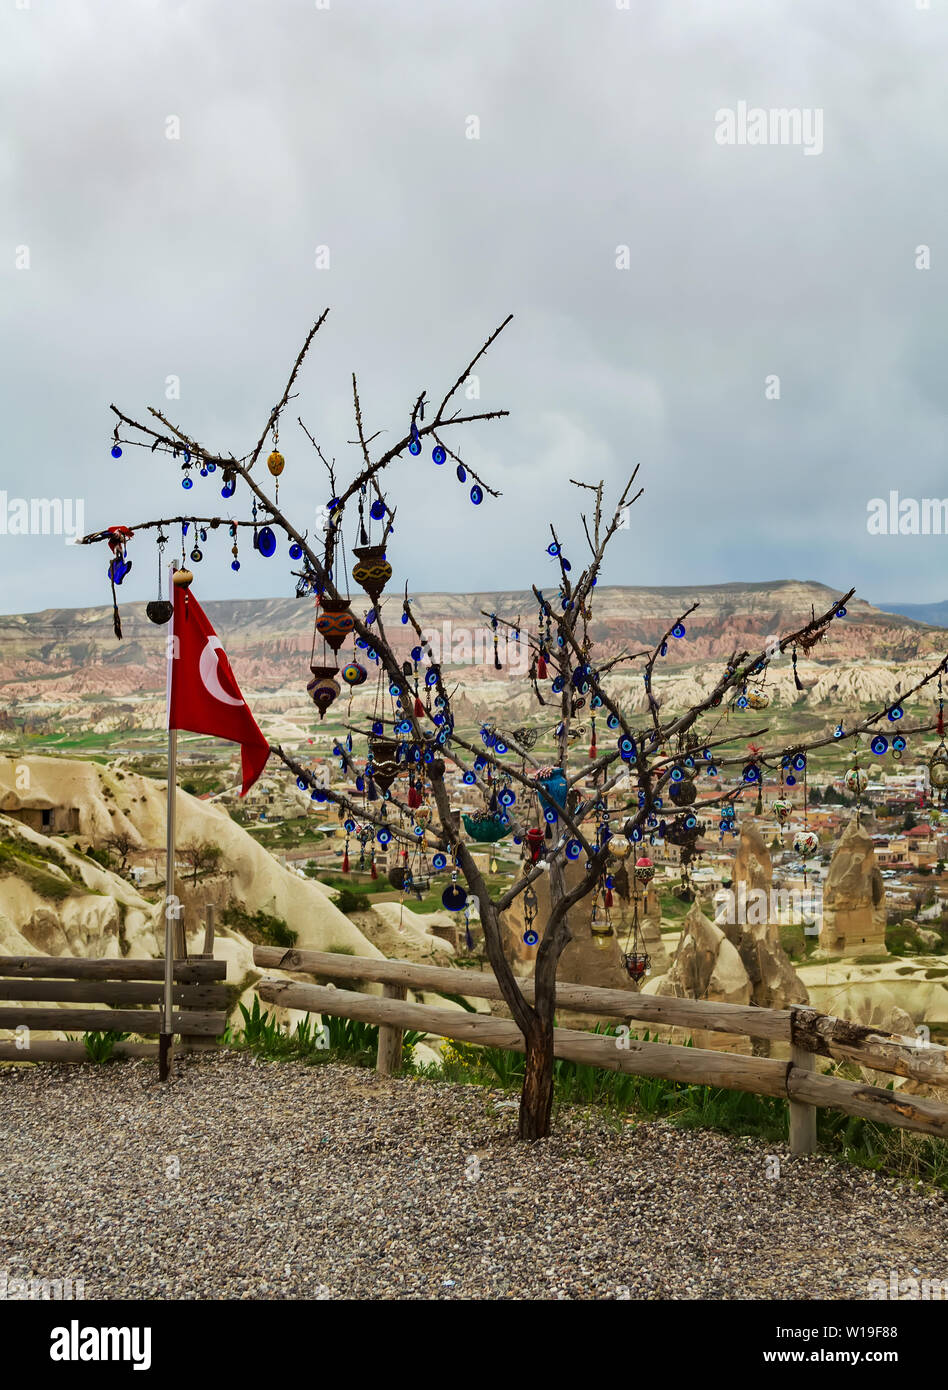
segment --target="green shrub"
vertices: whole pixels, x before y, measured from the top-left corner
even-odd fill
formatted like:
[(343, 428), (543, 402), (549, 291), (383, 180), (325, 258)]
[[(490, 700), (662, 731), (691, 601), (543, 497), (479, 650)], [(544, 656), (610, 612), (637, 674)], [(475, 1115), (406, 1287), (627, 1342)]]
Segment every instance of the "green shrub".
[[(249, 1010), (242, 1002), (239, 1007), (243, 1020), (243, 1030), (236, 1033), (229, 1028), (222, 1039), (223, 1045), (247, 1049), (270, 1060), (302, 1060), (313, 1064), (333, 1060), (373, 1068), (377, 1061), (379, 1028), (375, 1025), (328, 1015), (323, 1016), (323, 1027), (317, 1028), (307, 1013), (292, 1032), (278, 1023), (272, 1014), (261, 1010), (259, 998), (255, 997)], [(411, 1067), (415, 1047), (424, 1034), (406, 1029), (403, 1035), (403, 1060), (406, 1067)]]
[(251, 914), (236, 905), (231, 905), (221, 913), (221, 920), (223, 924), (239, 931), (255, 944), (270, 945), (287, 949), (296, 945), (297, 933), (290, 928), (286, 921), (260, 910)]
[(354, 892), (351, 888), (344, 887), (338, 890), (338, 894), (334, 901), (337, 908), (345, 914), (369, 910), (371, 902), (368, 896)]
[(111, 1030), (103, 1031), (89, 1031), (83, 1034), (82, 1040), (85, 1047), (88, 1060), (99, 1065), (114, 1060), (113, 1056), (115, 1043), (128, 1039), (130, 1033)]

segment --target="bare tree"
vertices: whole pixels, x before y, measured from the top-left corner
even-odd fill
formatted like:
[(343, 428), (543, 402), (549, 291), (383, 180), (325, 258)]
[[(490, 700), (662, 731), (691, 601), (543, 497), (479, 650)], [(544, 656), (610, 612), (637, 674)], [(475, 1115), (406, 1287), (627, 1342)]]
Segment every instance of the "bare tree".
[[(330, 497), (324, 543), (312, 542), (261, 486), (259, 462), (269, 434), (275, 436), (269, 471), (276, 477), (284, 465), (275, 438), (305, 356), (327, 313), (310, 331), (257, 441), (243, 456), (212, 451), (151, 408), (152, 424), (139, 422), (115, 407), (114, 448), (134, 445), (172, 457), (182, 469), (220, 470), (227, 488), (245, 487), (255, 512), (238, 520), (180, 515), (135, 524), (132, 533), (187, 522), (210, 528), (279, 528), (290, 539), (299, 596), (311, 594), (348, 617), (361, 649), (387, 679), (392, 704), (386, 719), (349, 727), (349, 739), (335, 748), (343, 773), (355, 780), (356, 792), (320, 786), (315, 776), (278, 744), (271, 749), (298, 781), (337, 805), (341, 818), (413, 850), (421, 843), (444, 856), (451, 905), (458, 906), (469, 892), (477, 899), (488, 957), (505, 1001), (525, 1040), (526, 1063), (519, 1122), (520, 1137), (533, 1141), (549, 1133), (553, 1088), (554, 1021), (557, 966), (570, 937), (570, 911), (595, 892), (608, 902), (610, 874), (658, 837), (679, 845), (686, 868), (708, 817), (725, 817), (747, 790), (758, 797), (765, 772), (803, 766), (812, 750), (837, 742), (836, 734), (773, 750), (753, 745), (743, 757), (726, 753), (735, 729), (723, 727), (725, 713), (736, 705), (754, 710), (767, 702), (758, 689), (770, 662), (780, 655), (808, 652), (842, 613), (852, 590), (760, 652), (735, 651), (707, 696), (680, 713), (665, 712), (653, 688), (654, 670), (698, 604), (686, 608), (649, 650), (609, 656), (598, 650), (590, 635), (595, 587), (606, 551), (639, 496), (635, 470), (613, 508), (605, 509), (603, 484), (576, 483), (590, 494), (593, 514), (581, 516), (589, 557), (576, 575), (553, 527), (548, 552), (558, 564), (555, 595), (533, 587), (538, 616), (535, 632), (521, 631), (519, 620), (490, 614), (491, 625), (530, 644), (529, 685), (540, 706), (553, 710), (555, 747), (551, 766), (538, 767), (531, 730), (482, 727), (480, 746), (456, 728), (452, 692), (405, 589), (399, 624), (388, 630), (380, 593), (390, 573), (383, 551), (396, 514), (382, 486), (390, 465), (432, 443), (436, 464), (450, 459), (472, 483), (472, 501), (500, 496), (462, 460), (455, 437), (460, 427), (501, 419), (507, 411), (464, 412), (457, 394), (510, 321), (509, 316), (489, 337), (435, 405), (422, 390), (411, 405), (407, 431), (374, 456), (376, 434), (366, 435), (356, 377), (352, 378), (356, 439), (362, 462), (349, 483), (337, 484), (335, 467), (301, 419), (299, 423), (328, 473)], [(483, 813), (522, 845), (523, 863), (512, 885), (493, 895), (451, 803), (449, 776), (459, 777), (482, 798)], [(532, 1004), (522, 992), (505, 949), (504, 914), (520, 899), (534, 901), (533, 884), (548, 873), (550, 911), (535, 925), (537, 944)], [(367, 547), (373, 520), (381, 526), (381, 540), (353, 573), (369, 594), (373, 606), (360, 617), (340, 589), (338, 554), (346, 511), (358, 510), (359, 542)], [(610, 679), (617, 667), (639, 662), (647, 700), (644, 717), (624, 710)], [(582, 711), (600, 719), (610, 743), (580, 753), (573, 738)], [(310, 690), (322, 710), (338, 692), (337, 667), (315, 667)], [(898, 702), (894, 701), (845, 732), (848, 737), (876, 729)], [(112, 530), (87, 535), (85, 542), (107, 541), (119, 555), (126, 541)], [(399, 655), (404, 628), (416, 639), (410, 662)], [(901, 704), (947, 666), (945, 660), (899, 700)], [(721, 771), (737, 773), (738, 785), (719, 792)], [(581, 864), (578, 880), (567, 886), (567, 866)], [(744, 735), (752, 741), (768, 732), (763, 726)], [(396, 795), (409, 782), (409, 796)]]
[(180, 856), (189, 867), (192, 883), (196, 883), (200, 875), (216, 873), (224, 853), (220, 846), (206, 841), (191, 840), (177, 849), (176, 856)]
[(129, 856), (133, 850), (140, 848), (140, 839), (127, 830), (118, 829), (101, 841), (102, 847), (109, 857), (115, 856), (118, 861), (118, 871), (123, 874), (127, 867)]

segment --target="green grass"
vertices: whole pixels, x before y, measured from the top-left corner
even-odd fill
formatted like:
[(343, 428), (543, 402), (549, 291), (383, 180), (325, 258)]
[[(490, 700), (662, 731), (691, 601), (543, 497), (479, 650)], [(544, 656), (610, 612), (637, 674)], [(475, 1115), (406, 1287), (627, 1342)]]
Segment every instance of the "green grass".
[[(88, 892), (84, 885), (69, 876), (65, 880), (50, 872), (44, 859), (28, 850), (18, 841), (5, 837), (0, 840), (0, 875), (15, 875), (22, 879), (39, 895), (60, 902), (74, 894)], [(60, 859), (55, 855), (50, 854), (49, 859)]]
[[(241, 1003), (239, 1007), (244, 1027), (236, 1032), (230, 1027), (221, 1039), (222, 1045), (246, 1049), (268, 1060), (294, 1060), (317, 1064), (327, 1061), (340, 1061), (369, 1068), (376, 1067), (379, 1028), (359, 1021), (325, 1015), (322, 1028), (316, 1028), (308, 1013), (292, 1032), (278, 1023), (272, 1013), (261, 1011), (259, 999), (255, 996), (251, 1010)], [(415, 1047), (423, 1035), (412, 1030), (405, 1030), (403, 1037), (403, 1060), (406, 1068), (410, 1068)]]
[(941, 954), (946, 951), (946, 941), (944, 929), (936, 923), (922, 929), (931, 929), (939, 934), (939, 942), (933, 947), (924, 947), (916, 932), (916, 928), (906, 923), (899, 923), (886, 927), (885, 938), (887, 948), (891, 955)]
[(808, 936), (805, 932), (803, 923), (781, 923), (779, 927), (780, 944), (785, 952), (792, 961), (799, 963), (805, 963), (810, 956), (817, 950), (819, 943), (818, 936)]
[(661, 916), (675, 923), (682, 922), (694, 904), (682, 900), (672, 893), (660, 893), (660, 900)]

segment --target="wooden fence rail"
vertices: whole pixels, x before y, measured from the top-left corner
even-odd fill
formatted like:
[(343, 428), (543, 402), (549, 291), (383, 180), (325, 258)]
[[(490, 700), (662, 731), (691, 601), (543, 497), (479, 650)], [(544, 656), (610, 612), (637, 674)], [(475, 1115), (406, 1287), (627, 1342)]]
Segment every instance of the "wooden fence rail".
[[(563, 1008), (632, 1021), (769, 1038), (791, 1044), (790, 1061), (606, 1036), (557, 1027), (554, 1031), (554, 1055), (606, 1069), (780, 1097), (789, 1101), (791, 1151), (812, 1152), (816, 1143), (814, 1106), (828, 1108), (948, 1139), (948, 1104), (820, 1073), (815, 1068), (815, 1055), (825, 1055), (874, 1069), (948, 1085), (948, 1051), (942, 1047), (887, 1034), (805, 1008), (778, 1010), (638, 994), (565, 984), (557, 987), (557, 1001)], [(256, 947), (255, 964), (324, 977), (383, 983), (387, 997), (292, 981), (262, 980), (257, 987), (261, 999), (274, 1005), (355, 1019), (380, 1025), (379, 1071), (395, 1070), (404, 1028), (444, 1037), (523, 1052), (523, 1035), (512, 1021), (404, 1001), (401, 996), (408, 988), (492, 999), (502, 997), (495, 977), (478, 972), (308, 951)], [(519, 981), (526, 996), (532, 998), (532, 982)]]
[[(161, 1005), (163, 1001), (164, 960), (105, 959), (89, 960), (74, 957), (33, 957), (0, 957), (0, 1029), (58, 1032), (124, 1031), (140, 1035), (158, 1035), (162, 1030), (162, 1009), (131, 1006)], [(204, 959), (174, 962), (174, 1031), (184, 1038), (215, 1038), (226, 1028), (226, 962)], [(28, 1045), (22, 1045), (22, 1034), (17, 1041), (0, 1041), (0, 1061), (83, 1061), (87, 1056), (83, 1042), (34, 1040), (27, 1033)], [(121, 1041), (115, 1044), (113, 1056), (157, 1056), (156, 1044)], [(95, 1008), (46, 1008), (33, 1006), (33, 1001), (49, 1004), (58, 1003), (112, 1006)], [(5, 1007), (6, 1002), (25, 1001), (25, 1007)]]

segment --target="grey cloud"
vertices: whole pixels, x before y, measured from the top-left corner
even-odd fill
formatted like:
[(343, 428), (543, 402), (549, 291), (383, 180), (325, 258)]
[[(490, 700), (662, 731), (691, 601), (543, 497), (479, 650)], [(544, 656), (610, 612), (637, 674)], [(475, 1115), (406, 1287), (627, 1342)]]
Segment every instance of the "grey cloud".
[[(754, 0), (683, 5), (544, 3), (301, 3), (36, 0), (28, 12), (6, 7), (0, 22), (0, 185), (5, 451), (0, 487), (11, 496), (82, 496), (89, 528), (178, 510), (184, 497), (172, 466), (132, 449), (117, 467), (109, 457), (111, 400), (139, 416), (154, 403), (214, 447), (242, 452), (259, 432), (309, 324), (327, 303), (333, 310), (308, 359), (296, 408), (343, 468), (353, 458), (350, 371), (358, 370), (368, 428), (400, 429), (421, 386), (437, 394), (509, 310), (517, 317), (483, 365), (481, 407), (508, 406), (512, 417), (468, 430), (462, 451), (505, 495), (475, 511), (449, 470), (407, 459), (390, 480), (400, 514), (391, 559), (412, 589), (518, 587), (544, 577), (549, 518), (579, 550), (573, 476), (603, 477), (615, 493), (636, 462), (647, 492), (615, 546), (606, 579), (637, 584), (810, 577), (879, 599), (941, 599), (940, 538), (868, 537), (865, 501), (897, 486), (905, 496), (940, 495), (944, 488), (942, 256), (946, 197), (943, 86), (946, 14), (861, 0)], [(107, 601), (103, 556), (42, 537), (0, 537), (1, 604), (8, 611)], [(715, 112), (743, 101), (764, 107), (822, 107), (825, 149), (721, 147), (714, 140)], [(224, 547), (209, 547), (201, 582), (207, 598), (288, 593), (287, 568), (254, 557), (233, 577)], [(292, 414), (280, 436), (287, 462), (280, 493), (298, 516), (311, 517), (327, 486)], [(146, 543), (125, 589), (148, 597), (155, 565)], [(914, 247), (932, 245), (932, 271), (914, 270)], [(32, 269), (14, 270), (14, 247), (29, 244)], [(781, 401), (764, 400), (764, 378), (780, 375)], [(181, 377), (181, 401), (165, 402), (165, 378)], [(318, 244), (330, 246), (331, 270), (314, 269)], [(618, 245), (630, 247), (631, 270), (614, 268)], [(464, 139), (469, 114), (481, 120), (481, 140)], [(169, 115), (181, 118), (181, 140), (164, 138)]]

